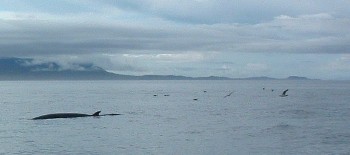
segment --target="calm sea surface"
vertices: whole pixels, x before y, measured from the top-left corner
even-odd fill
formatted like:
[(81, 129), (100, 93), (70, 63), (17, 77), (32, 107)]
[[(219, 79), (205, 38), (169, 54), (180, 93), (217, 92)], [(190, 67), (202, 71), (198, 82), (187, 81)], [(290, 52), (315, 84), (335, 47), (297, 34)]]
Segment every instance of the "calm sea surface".
[[(344, 81), (10, 81), (0, 81), (0, 105), (1, 109), (0, 120), (0, 154), (127, 154), (269, 154), (350, 154), (350, 81)], [(100, 109), (102, 114), (111, 113), (119, 113), (123, 115), (113, 116), (42, 120), (29, 120), (32, 118), (44, 114), (62, 112), (75, 112), (91, 114)], [(289, 89), (287, 97), (278, 97), (284, 89)], [(231, 96), (223, 97), (232, 92)]]

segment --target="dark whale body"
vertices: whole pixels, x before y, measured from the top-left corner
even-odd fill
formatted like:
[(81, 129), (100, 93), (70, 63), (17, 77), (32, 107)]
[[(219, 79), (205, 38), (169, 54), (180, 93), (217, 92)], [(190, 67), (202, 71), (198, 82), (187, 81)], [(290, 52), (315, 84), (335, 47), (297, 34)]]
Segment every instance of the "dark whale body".
[(106, 114), (102, 115), (98, 114), (102, 111), (99, 111), (95, 112), (95, 113), (91, 115), (87, 114), (75, 113), (57, 113), (44, 115), (33, 118), (33, 120), (44, 119), (49, 119), (64, 118), (68, 118), (85, 117), (89, 117), (93, 116), (95, 117), (99, 116), (114, 115), (121, 115), (119, 114)]

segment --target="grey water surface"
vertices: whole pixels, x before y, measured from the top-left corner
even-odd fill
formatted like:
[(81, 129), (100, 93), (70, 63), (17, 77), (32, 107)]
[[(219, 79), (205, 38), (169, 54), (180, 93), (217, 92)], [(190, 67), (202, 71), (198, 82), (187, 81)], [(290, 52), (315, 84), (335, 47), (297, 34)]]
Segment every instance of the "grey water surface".
[[(315, 81), (311, 80), (299, 81), (276, 80), (266, 81), (246, 81), (231, 81), (0, 81), (0, 105), (1, 109), (0, 128), (0, 154), (205, 154), (209, 155), (216, 154), (350, 154), (350, 81)], [(124, 115), (112, 116), (42, 120), (31, 120), (31, 118), (45, 114), (61, 112), (74, 112), (92, 114), (100, 109), (104, 113), (120, 113)], [(285, 89), (289, 89), (287, 97), (278, 97)], [(232, 92), (231, 96), (223, 97)]]

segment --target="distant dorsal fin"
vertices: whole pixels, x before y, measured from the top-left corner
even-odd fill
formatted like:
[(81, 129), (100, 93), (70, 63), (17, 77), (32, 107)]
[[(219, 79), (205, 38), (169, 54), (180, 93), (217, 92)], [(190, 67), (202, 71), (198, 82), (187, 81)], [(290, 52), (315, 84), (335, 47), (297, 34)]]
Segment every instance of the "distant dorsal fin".
[(96, 112), (91, 116), (99, 116), (99, 113), (102, 111), (98, 111)]

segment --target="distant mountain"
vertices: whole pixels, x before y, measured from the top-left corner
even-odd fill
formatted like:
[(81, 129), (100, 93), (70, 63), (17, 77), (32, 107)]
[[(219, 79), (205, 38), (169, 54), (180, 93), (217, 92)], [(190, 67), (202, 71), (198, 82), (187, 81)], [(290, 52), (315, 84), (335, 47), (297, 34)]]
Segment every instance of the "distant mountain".
[[(91, 63), (75, 63), (67, 65), (64, 65), (53, 62), (42, 62), (27, 58), (0, 58), (0, 80), (282, 80), (278, 79), (264, 76), (260, 77), (236, 78), (231, 78), (214, 76), (204, 77), (193, 77), (170, 75), (149, 75), (137, 76), (117, 74), (112, 73), (107, 71), (102, 68), (95, 65)], [(306, 80), (309, 78), (295, 76), (291, 76), (285, 79), (288, 80)]]
[(33, 59), (25, 58), (0, 58), (0, 80), (228, 80), (231, 78), (213, 76), (207, 77), (191, 77), (171, 75), (149, 75), (137, 76), (116, 74), (108, 72), (102, 68), (90, 63), (76, 64), (70, 64), (68, 68), (54, 62), (40, 62)]
[(285, 79), (287, 80), (311, 80), (305, 77), (293, 76), (289, 76), (289, 77)]
[[(106, 79), (116, 79), (116, 74), (110, 73), (101, 68), (88, 63), (84, 64), (72, 64), (68, 69), (54, 62), (37, 62), (32, 59), (10, 58), (0, 58), (0, 80), (79, 80)], [(117, 76), (121, 79), (128, 78), (128, 76)]]
[(260, 77), (255, 77), (241, 78), (235, 78), (235, 80), (276, 80), (276, 78), (266, 77), (267, 76), (262, 76)]
[(145, 75), (141, 76), (135, 76), (136, 79), (141, 80), (231, 80), (231, 78), (223, 77), (212, 76), (206, 77), (190, 77), (184, 76), (168, 75)]
[(0, 73), (18, 73), (39, 72), (57, 72), (70, 70), (79, 71), (105, 71), (101, 68), (94, 65), (90, 63), (80, 64), (71, 64), (71, 67), (66, 69), (58, 64), (54, 62), (43, 62), (35, 61), (32, 59), (27, 59), (29, 58), (24, 59), (18, 58), (0, 58)]
[(274, 78), (263, 76), (259, 77), (255, 77), (241, 78), (234, 78), (234, 80), (312, 80), (306, 77), (292, 76), (290, 76), (286, 78)]

